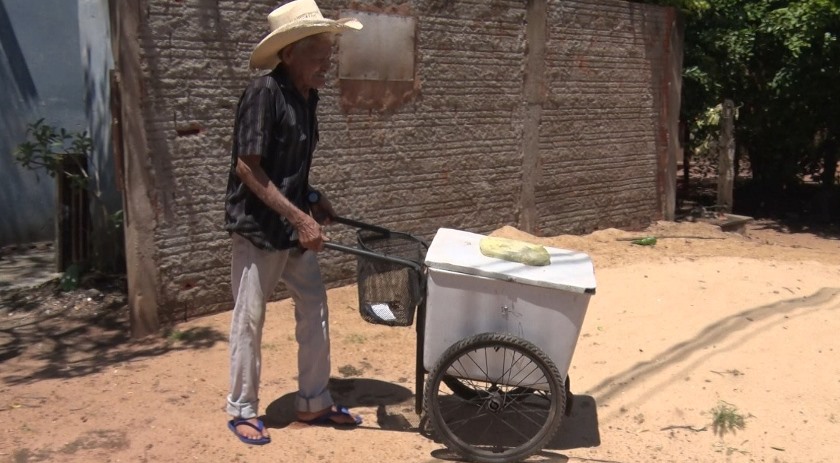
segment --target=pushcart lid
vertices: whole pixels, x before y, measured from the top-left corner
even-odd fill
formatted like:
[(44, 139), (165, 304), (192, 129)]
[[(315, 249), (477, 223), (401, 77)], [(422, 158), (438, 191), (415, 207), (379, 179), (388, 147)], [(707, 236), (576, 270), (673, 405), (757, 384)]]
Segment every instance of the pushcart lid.
[(545, 247), (550, 257), (550, 264), (543, 266), (528, 265), (485, 255), (480, 251), (480, 242), (484, 235), (441, 227), (434, 238), (426, 254), (425, 264), (430, 268), (450, 271), (536, 286), (559, 289), (572, 292), (594, 294), (596, 286), (592, 262), (588, 254), (557, 248)]

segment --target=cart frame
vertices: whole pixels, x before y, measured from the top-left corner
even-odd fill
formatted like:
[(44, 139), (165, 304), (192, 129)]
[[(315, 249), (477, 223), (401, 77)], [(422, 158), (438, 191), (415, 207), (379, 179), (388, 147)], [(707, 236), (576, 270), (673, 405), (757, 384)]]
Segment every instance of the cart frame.
[[(507, 463), (524, 459), (542, 449), (558, 431), (563, 415), (569, 416), (572, 396), (569, 387), (568, 371), (560, 373), (552, 359), (531, 341), (510, 334), (493, 332), (467, 336), (449, 347), (428, 371), (424, 364), (424, 350), (426, 339), (426, 321), (428, 294), (428, 267), (425, 263), (346, 245), (326, 242), (325, 248), (412, 269), (419, 275), (419, 291), (416, 309), (413, 313), (416, 333), (415, 378), (415, 413), (427, 419), (445, 445), (468, 459), (488, 463)], [(474, 408), (472, 413), (486, 417), (501, 413), (495, 419), (505, 421), (510, 409), (533, 407), (531, 402), (538, 401), (537, 407), (545, 410), (545, 422), (538, 425), (532, 436), (526, 431), (507, 432), (516, 440), (526, 438), (524, 443), (515, 445), (502, 442), (474, 443), (468, 438), (462, 438), (462, 433), (457, 424), (462, 419), (445, 417), (441, 407), (449, 407), (448, 399), (453, 396)], [(513, 365), (525, 358), (533, 366), (526, 378), (536, 372), (544, 382), (510, 384), (511, 375), (489, 377), (489, 368), (484, 371), (487, 376), (480, 380), (461, 374), (456, 367), (464, 359), (473, 360), (471, 355), (483, 351), (485, 361), (501, 349), (502, 368), (505, 372), (516, 371)], [(357, 228), (358, 245), (365, 248), (361, 230), (373, 231), (378, 238), (389, 239), (395, 235), (415, 241), (428, 250), (430, 244), (415, 236), (354, 220), (340, 217), (332, 217), (334, 222)], [(413, 317), (406, 324), (400, 323), (396, 326), (409, 326)], [(360, 311), (362, 302), (360, 281)], [(510, 440), (506, 434), (502, 439)]]
[[(415, 312), (415, 328), (417, 337), (416, 344), (415, 369), (415, 413), (421, 415), (423, 408), (423, 393), (426, 370), (423, 364), (423, 355), (425, 336), (426, 289), (425, 264), (397, 257), (385, 255), (359, 248), (330, 242), (326, 242), (325, 247), (329, 249), (395, 264), (411, 268), (423, 275), (420, 282), (421, 286), (421, 299)], [(339, 223), (360, 229), (378, 233), (387, 238), (391, 236), (392, 231), (382, 227), (343, 217), (333, 217), (334, 222)], [(422, 244), (428, 249), (427, 242), (415, 236), (407, 234)]]

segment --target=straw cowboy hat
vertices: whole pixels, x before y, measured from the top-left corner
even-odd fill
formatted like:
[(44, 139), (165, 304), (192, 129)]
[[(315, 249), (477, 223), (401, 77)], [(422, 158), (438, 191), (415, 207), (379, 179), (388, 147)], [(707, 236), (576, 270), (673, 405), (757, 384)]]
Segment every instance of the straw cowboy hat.
[(334, 20), (324, 18), (314, 0), (295, 0), (281, 6), (273, 11), (268, 16), (268, 21), (271, 32), (256, 46), (251, 55), (250, 67), (260, 69), (273, 69), (280, 61), (277, 53), (287, 46), (308, 36), (324, 33), (339, 33), (349, 30), (360, 30), (363, 26), (359, 21), (353, 18), (345, 18)]

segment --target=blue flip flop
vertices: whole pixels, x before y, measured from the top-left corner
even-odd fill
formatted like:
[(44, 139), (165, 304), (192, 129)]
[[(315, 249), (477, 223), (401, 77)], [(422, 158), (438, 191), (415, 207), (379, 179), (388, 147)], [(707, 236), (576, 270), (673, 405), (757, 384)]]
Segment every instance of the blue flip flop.
[[(336, 405), (334, 410), (330, 410), (330, 411), (310, 420), (298, 420), (304, 423), (313, 426), (326, 426), (343, 428), (344, 427), (356, 427), (362, 423), (362, 419), (360, 416), (351, 414), (347, 407)], [(340, 416), (345, 416), (353, 418), (354, 422), (350, 423), (343, 423), (334, 421), (332, 418)]]
[(252, 439), (239, 433), (235, 427), (239, 425), (246, 425), (256, 430), (261, 433), (264, 431), (265, 427), (262, 421), (258, 419), (256, 425), (244, 419), (233, 419), (228, 422), (228, 427), (239, 439), (241, 441), (247, 444), (254, 445), (262, 445), (270, 443), (271, 441), (270, 437), (262, 436), (257, 439)]

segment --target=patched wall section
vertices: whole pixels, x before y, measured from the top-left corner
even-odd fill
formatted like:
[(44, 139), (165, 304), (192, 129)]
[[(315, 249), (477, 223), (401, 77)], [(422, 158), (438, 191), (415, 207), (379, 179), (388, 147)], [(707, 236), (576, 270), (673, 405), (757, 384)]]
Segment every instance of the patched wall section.
[[(523, 31), (524, 3), (517, 0), (460, 0), (415, 2), (397, 7), (378, 9), (373, 2), (355, 2), (350, 6), (359, 11), (412, 15), (417, 18), (415, 97), (394, 111), (383, 114), (363, 108), (343, 110), (335, 103), (339, 98), (339, 85), (333, 85), (322, 92), (320, 152), (313, 165), (313, 182), (330, 194), (337, 211), (369, 222), (431, 238), (439, 227), (447, 227), (489, 232), (504, 224), (515, 224), (521, 180), (521, 137), (523, 122), (521, 115), (522, 61), (525, 51)], [(325, 255), (327, 263), (342, 262), (342, 276), (353, 277), (353, 261), (345, 256)], [(323, 0), (319, 5), (337, 7), (345, 2)], [(352, 239), (338, 234), (335, 239)]]
[[(530, 108), (523, 96), (527, 50), (527, 3), (520, 0), (436, 0), (397, 2), (319, 0), (324, 16), (335, 18), (344, 10), (412, 15), (416, 20), (416, 73), (413, 98), (387, 114), (363, 108), (342, 108), (337, 68), (334, 81), (321, 92), (320, 121), (321, 140), (313, 167), (312, 184), (329, 195), (338, 213), (430, 238), (440, 226), (485, 233), (506, 225), (518, 225), (522, 214), (523, 166), (528, 156), (538, 156), (535, 202), (538, 229), (546, 234), (646, 222), (656, 215), (656, 150), (649, 61), (636, 45), (644, 31), (634, 25), (625, 1), (548, 1), (545, 95), (539, 126), (538, 153), (527, 153), (524, 134)], [(153, 234), (151, 249), (141, 249), (143, 259), (156, 263), (157, 299), (161, 322), (177, 321), (232, 306), (229, 285), (229, 238), (222, 228), (224, 193), (228, 174), (230, 140), (235, 105), (251, 73), (246, 69), (250, 51), (267, 31), (266, 16), (278, 1), (190, 0), (179, 2), (146, 0), (135, 9), (142, 75), (121, 77), (140, 80), (136, 97), (141, 103), (147, 149), (137, 152), (127, 145), (126, 155), (140, 158), (147, 191), (130, 201), (148, 201), (153, 215), (142, 227)], [(350, 283), (354, 278), (353, 259), (328, 251), (321, 256), (326, 278), (333, 285)], [(350, 233), (338, 229), (330, 234), (335, 241), (351, 241)], [(615, 83), (627, 69), (634, 69), (632, 79)], [(598, 63), (612, 61), (614, 70), (600, 69)]]

